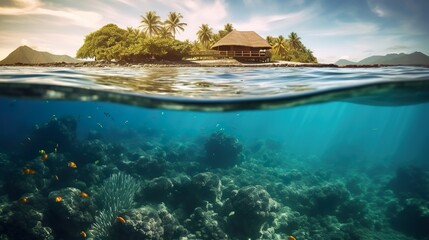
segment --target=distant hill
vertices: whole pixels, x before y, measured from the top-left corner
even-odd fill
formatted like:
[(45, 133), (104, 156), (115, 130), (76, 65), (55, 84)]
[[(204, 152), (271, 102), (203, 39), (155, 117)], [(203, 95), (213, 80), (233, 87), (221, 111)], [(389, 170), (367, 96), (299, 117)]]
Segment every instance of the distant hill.
[(0, 65), (21, 63), (26, 64), (54, 63), (60, 62), (73, 63), (80, 62), (80, 61), (69, 56), (65, 55), (55, 55), (47, 52), (43, 52), (37, 51), (27, 46), (21, 46), (9, 54), (6, 58), (0, 61)]
[(358, 62), (353, 62), (346, 60), (342, 59), (338, 60), (335, 64), (340, 65), (369, 65), (374, 64), (397, 65), (429, 65), (429, 56), (426, 55), (420, 52), (413, 52), (415, 53), (407, 54), (402, 53), (398, 54), (388, 54), (384, 56), (371, 56), (364, 59)]
[(345, 59), (341, 59), (336, 62), (335, 63), (335, 64), (340, 66), (349, 65), (353, 65), (357, 63), (355, 62), (353, 62)]

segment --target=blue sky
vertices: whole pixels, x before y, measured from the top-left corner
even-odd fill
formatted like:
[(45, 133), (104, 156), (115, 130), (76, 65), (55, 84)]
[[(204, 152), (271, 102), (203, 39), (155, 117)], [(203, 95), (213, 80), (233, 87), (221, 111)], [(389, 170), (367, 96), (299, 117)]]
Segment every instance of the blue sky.
[(178, 39), (196, 40), (196, 32), (201, 24), (207, 23), (217, 32), (227, 23), (232, 23), (237, 30), (252, 30), (264, 37), (268, 35), (276, 36), (281, 35), (287, 36), (293, 31), (301, 37), (303, 43), (313, 51), (319, 62), (330, 63), (342, 58), (358, 60), (371, 55), (383, 55), (389, 53), (410, 53), (418, 50), (429, 55), (429, 0), (421, 0), (282, 0), (273, 1), (263, 0), (101, 0), (83, 1), (67, 0), (0, 0), (0, 60), (17, 47), (24, 44), (39, 50), (47, 51), (57, 54), (67, 54), (73, 56), (82, 44), (86, 35), (109, 23), (114, 23), (121, 27), (139, 27), (141, 16), (150, 10), (154, 10), (164, 19), (170, 11), (180, 12), (184, 16), (183, 21), (188, 24), (184, 31), (177, 35)]

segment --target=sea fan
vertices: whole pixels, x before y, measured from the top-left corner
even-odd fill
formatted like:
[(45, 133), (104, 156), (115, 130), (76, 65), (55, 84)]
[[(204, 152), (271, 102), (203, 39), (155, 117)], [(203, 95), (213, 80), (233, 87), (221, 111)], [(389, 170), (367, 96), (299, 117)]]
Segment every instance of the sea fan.
[(95, 218), (95, 223), (91, 227), (90, 234), (95, 239), (108, 239), (110, 229), (116, 217), (121, 211), (133, 208), (135, 206), (134, 195), (139, 191), (140, 187), (139, 181), (127, 174), (120, 172), (110, 176), (110, 177), (103, 182), (98, 200), (102, 205), (102, 209)]

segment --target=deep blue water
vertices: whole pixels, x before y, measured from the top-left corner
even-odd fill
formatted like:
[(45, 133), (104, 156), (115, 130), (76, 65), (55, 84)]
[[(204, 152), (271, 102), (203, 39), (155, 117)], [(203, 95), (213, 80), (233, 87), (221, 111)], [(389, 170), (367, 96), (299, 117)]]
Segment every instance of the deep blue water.
[[(300, 239), (428, 239), (429, 179), (429, 69), (414, 67), (363, 68), (361, 69), (269, 68), (90, 69), (4, 68), (0, 69), (0, 145), (1, 183), (0, 236), (10, 239), (79, 239), (83, 230), (89, 236), (98, 237), (94, 225), (108, 201), (102, 198), (103, 187), (114, 173), (129, 175), (142, 186), (136, 192), (134, 206), (114, 212), (108, 234), (112, 239), (125, 232), (130, 233), (130, 239), (243, 239), (284, 239), (292, 235)], [(44, 215), (39, 219), (21, 221), (17, 218), (31, 209)], [(56, 206), (53, 197), (58, 191), (62, 194), (64, 209)], [(156, 187), (160, 178), (170, 180), (174, 188)], [(154, 219), (152, 235), (142, 230), (151, 227), (144, 224), (150, 216)], [(89, 200), (73, 193), (68, 187), (89, 193)], [(50, 153), (46, 161), (39, 160), (39, 149)], [(76, 129), (66, 127), (64, 117), (71, 117)], [(25, 196), (36, 199), (34, 205), (18, 200)], [(22, 174), (22, 168), (35, 168), (37, 174)], [(67, 198), (89, 201), (74, 205), (67, 202)], [(161, 217), (164, 210), (171, 214), (172, 223)], [(75, 170), (67, 166), (68, 161), (79, 165)], [(59, 176), (60, 184), (52, 183), (52, 176)], [(63, 210), (78, 208), (79, 214)], [(215, 144), (216, 151), (209, 150), (209, 144)], [(117, 215), (126, 218), (124, 223), (118, 220)], [(57, 139), (63, 136), (75, 136), (70, 139)], [(63, 224), (68, 224), (70, 229), (64, 230)], [(14, 225), (19, 231), (9, 230)], [(175, 231), (166, 226), (175, 225)]]

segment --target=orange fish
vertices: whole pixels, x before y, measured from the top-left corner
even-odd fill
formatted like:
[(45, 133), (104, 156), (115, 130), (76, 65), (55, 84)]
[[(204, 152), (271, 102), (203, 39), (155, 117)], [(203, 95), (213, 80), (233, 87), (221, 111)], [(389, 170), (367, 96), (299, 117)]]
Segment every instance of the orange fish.
[(127, 222), (126, 221), (123, 217), (119, 216), (116, 217), (116, 218), (119, 222), (123, 223)]
[(19, 200), (20, 203), (28, 203), (29, 202), (29, 198), (27, 197), (21, 197)]
[(82, 198), (88, 198), (89, 196), (87, 193), (83, 192), (81, 192), (80, 195)]
[(55, 198), (55, 202), (61, 202), (63, 198), (61, 197), (63, 196), (58, 196), (56, 197)]
[(33, 169), (29, 168), (25, 168), (21, 171), (23, 171), (23, 174), (30, 175), (34, 174), (37, 172)]
[(84, 239), (85, 237), (86, 239), (87, 235), (85, 231), (81, 231), (80, 234)]
[(293, 236), (288, 236), (288, 240), (295, 240), (297, 239)]
[(68, 167), (73, 168), (77, 168), (77, 167), (76, 163), (75, 163), (71, 161), (71, 162), (68, 163)]
[(49, 156), (49, 154), (47, 153), (45, 153), (40, 156), (40, 160), (42, 161), (46, 160)]

